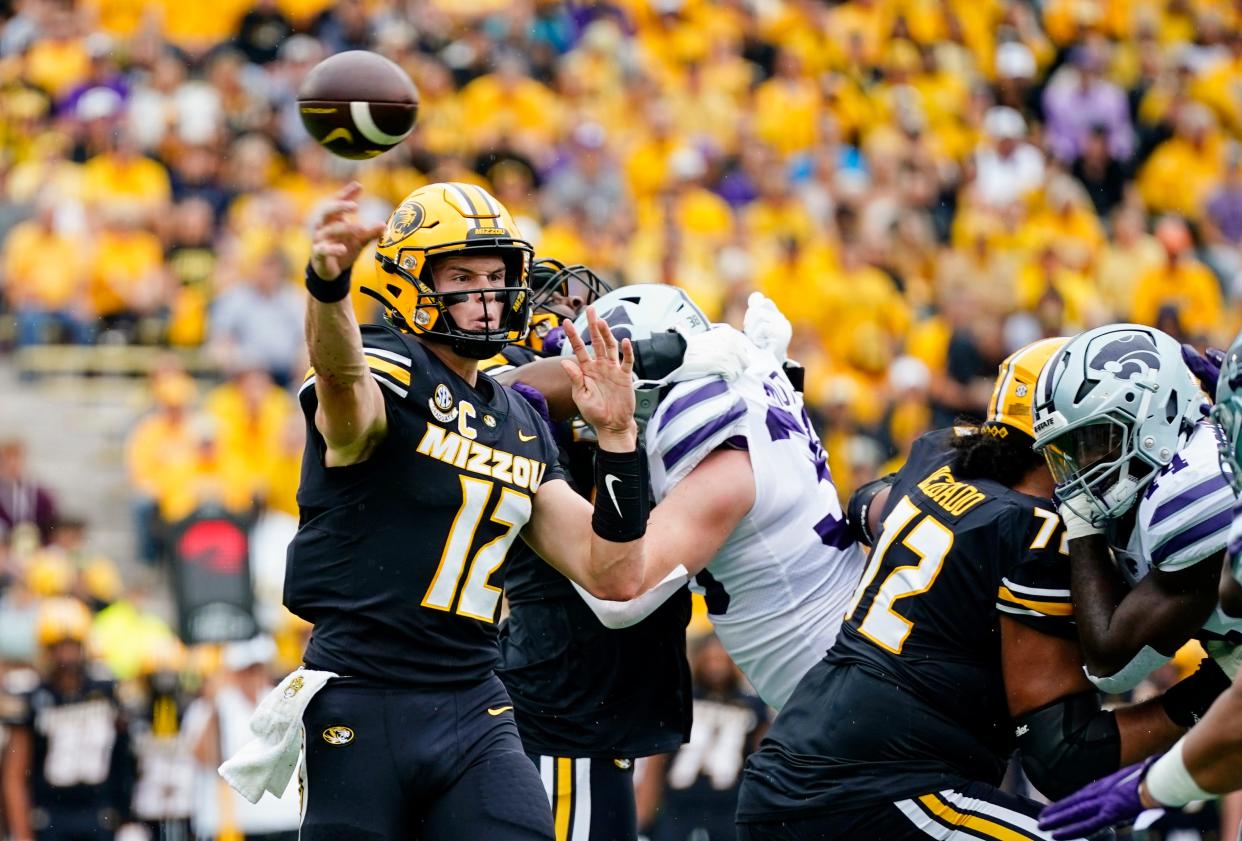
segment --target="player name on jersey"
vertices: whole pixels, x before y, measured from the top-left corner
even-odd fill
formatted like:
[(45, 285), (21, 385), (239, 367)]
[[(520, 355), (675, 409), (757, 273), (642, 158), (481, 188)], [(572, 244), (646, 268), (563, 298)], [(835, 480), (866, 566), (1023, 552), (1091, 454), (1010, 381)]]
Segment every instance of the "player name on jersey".
[(942, 466), (916, 485), (925, 495), (952, 516), (960, 516), (984, 500), (987, 496), (973, 485), (957, 481), (952, 475), (948, 466)]
[(546, 467), (543, 462), (517, 455), (481, 444), (427, 421), (426, 430), (417, 447), (417, 452), (464, 470), (511, 484), (534, 493), (540, 486)]

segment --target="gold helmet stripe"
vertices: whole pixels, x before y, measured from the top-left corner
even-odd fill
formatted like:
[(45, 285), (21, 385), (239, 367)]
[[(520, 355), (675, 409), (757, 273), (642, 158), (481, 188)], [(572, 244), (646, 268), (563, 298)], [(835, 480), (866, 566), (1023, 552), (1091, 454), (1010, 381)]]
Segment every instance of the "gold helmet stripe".
[[(1025, 371), (1028, 376), (1033, 372), (1037, 379), (1039, 370), (1046, 362), (1068, 340), (1063, 337), (1051, 337), (1037, 341), (1014, 352), (1002, 363), (1000, 376), (991, 396), (988, 409), (988, 422), (1013, 424), (1015, 420), (1008, 415), (1016, 395), (1011, 394), (1019, 371)], [(1033, 380), (1028, 386), (1033, 391), (1036, 385)], [(1025, 424), (1017, 424), (1025, 431)]]

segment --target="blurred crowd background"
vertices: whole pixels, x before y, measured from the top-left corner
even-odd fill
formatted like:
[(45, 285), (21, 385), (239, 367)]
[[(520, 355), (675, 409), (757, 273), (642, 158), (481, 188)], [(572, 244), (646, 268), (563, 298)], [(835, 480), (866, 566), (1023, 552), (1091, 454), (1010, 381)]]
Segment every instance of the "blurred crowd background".
[[(232, 674), (219, 647), (172, 654), (175, 632), (143, 608), (152, 577), (128, 571), (163, 568), (176, 525), (209, 509), (239, 519), (251, 530), (258, 622), (270, 639), (274, 671), (296, 664), (305, 628), (278, 607), (284, 543), (294, 526), (303, 425), (292, 396), (304, 370), (301, 275), (316, 207), (352, 177), (365, 185), (364, 216), (380, 221), (407, 192), (429, 181), (475, 181), (503, 200), (540, 256), (587, 264), (613, 283), (660, 282), (682, 285), (715, 318), (739, 324), (750, 291), (768, 293), (796, 325), (792, 355), (807, 367), (807, 397), (843, 498), (859, 483), (896, 467), (920, 432), (983, 410), (999, 360), (1021, 344), (1119, 319), (1154, 324), (1189, 342), (1225, 346), (1242, 321), (1242, 0), (473, 0), (212, 0), (0, 0), (0, 356), (32, 378), (56, 351), (72, 364), (123, 348), (124, 374), (146, 378), (147, 411), (126, 435), (136, 559), (97, 556), (87, 515), (57, 510), (57, 476), (38, 482), (17, 429), (0, 443), (0, 560), (6, 588), (0, 606), (0, 654), (11, 663), (36, 661), (39, 610), (52, 598), (75, 597), (95, 612), (92, 648), (118, 676), (142, 683), (169, 656), (217, 696), (216, 676)], [(374, 49), (404, 66), (422, 93), (418, 128), (401, 147), (362, 165), (334, 158), (308, 139), (294, 101), (303, 74), (324, 56), (347, 49)], [(375, 271), (372, 254), (362, 255), (355, 276)], [(683, 789), (698, 785), (683, 762)], [(359, 296), (360, 317), (376, 315)]]

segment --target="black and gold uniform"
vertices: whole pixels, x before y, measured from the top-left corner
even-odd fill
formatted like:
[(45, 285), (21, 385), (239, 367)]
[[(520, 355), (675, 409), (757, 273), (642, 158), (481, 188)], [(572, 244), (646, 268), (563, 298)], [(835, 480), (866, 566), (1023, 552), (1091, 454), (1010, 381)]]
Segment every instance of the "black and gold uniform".
[[(109, 840), (128, 817), (136, 770), (127, 725), (113, 682), (90, 666), (76, 692), (67, 693), (31, 673), (14, 673), (0, 702), (3, 709), (3, 724), (29, 732), (31, 744), (29, 787), (32, 827), (39, 841), (86, 838)], [(22, 685), (29, 676), (30, 685)]]
[(325, 443), (314, 424), (317, 402), (313, 371), (299, 393), (309, 432), (299, 492), (301, 526), (289, 549), (284, 604), (315, 626), (304, 659), (310, 668), (334, 671), (345, 677), (330, 682), (306, 708), (307, 785), (311, 789), (302, 838), (546, 838), (547, 805), (521, 746), (508, 694), (494, 672), (499, 663), (496, 628), (507, 559), (531, 513), (534, 494), (542, 483), (564, 477), (548, 427), (525, 400), (481, 373), (474, 387), (459, 377), (410, 335), (384, 325), (362, 326), (363, 351), (386, 404), (388, 431), (367, 460), (344, 467), (325, 467)]
[[(502, 668), (498, 672), (512, 698), (524, 749), (539, 768), (553, 811), (557, 841), (623, 841), (637, 837), (632, 761), (638, 757), (674, 751), (689, 737), (692, 702), (684, 633), (690, 616), (690, 592), (684, 587), (644, 620), (626, 629), (605, 629), (568, 580), (524, 546), (518, 546), (508, 566), (505, 585), (511, 613), (501, 627)], [(571, 475), (580, 478), (575, 487), (591, 487), (593, 446), (573, 440), (573, 431), (566, 423), (558, 428), (562, 463)], [(527, 347), (509, 346), (498, 357), (482, 364), (482, 369), (496, 371), (522, 366), (540, 357)]]
[[(745, 837), (784, 838), (772, 824), (786, 826), (790, 838), (1040, 838), (1030, 805), (996, 790), (1015, 745), (1015, 729), (1007, 704), (1001, 667), (999, 619), (1002, 614), (1051, 635), (1074, 636), (1064, 531), (1052, 503), (985, 479), (958, 480), (952, 473), (954, 429), (928, 433), (916, 443), (889, 496), (881, 533), (835, 645), (801, 682), (746, 770), (737, 814)], [(745, 836), (748, 824), (762, 825), (764, 831)]]

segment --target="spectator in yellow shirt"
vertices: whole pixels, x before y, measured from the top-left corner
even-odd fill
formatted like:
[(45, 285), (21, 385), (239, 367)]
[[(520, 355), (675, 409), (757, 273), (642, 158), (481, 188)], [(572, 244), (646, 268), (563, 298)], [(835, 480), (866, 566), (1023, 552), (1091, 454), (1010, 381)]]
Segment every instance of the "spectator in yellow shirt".
[(168, 205), (171, 197), (171, 182), (167, 171), (162, 164), (141, 154), (137, 144), (125, 123), (114, 123), (109, 134), (110, 149), (93, 157), (83, 165), (83, 190), (88, 204), (105, 211), (107, 206), (120, 202), (128, 203), (141, 211), (147, 220), (155, 221)]
[(555, 138), (560, 126), (560, 103), (549, 89), (529, 76), (522, 59), (514, 55), (505, 55), (498, 61), (495, 73), (477, 78), (462, 89), (459, 97), (466, 125), (470, 127), (472, 146), (475, 150), (487, 149), (506, 140), (515, 148), (533, 159), (538, 158)]
[(24, 57), (24, 76), (31, 83), (58, 99), (87, 77), (91, 67), (80, 20), (72, 3), (47, 3), (41, 10), (43, 19), (38, 38), (34, 39)]
[(267, 489), (281, 452), (289, 418), (296, 414), (293, 399), (282, 389), (275, 385), (265, 370), (258, 367), (245, 367), (238, 370), (231, 379), (208, 394), (204, 402), (203, 410), (215, 420), (218, 444), (226, 459), (237, 462), (248, 472), (247, 483), (256, 488)]
[(1178, 116), (1174, 136), (1157, 147), (1139, 173), (1137, 189), (1150, 211), (1160, 213), (1174, 213), (1189, 219), (1197, 219), (1210, 192), (1219, 182), (1224, 170), (1224, 144), (1216, 129), (1216, 122), (1211, 111), (1201, 104), (1195, 103), (1185, 106)]
[(163, 537), (158, 516), (158, 499), (161, 493), (163, 472), (171, 466), (192, 460), (196, 442), (190, 424), (190, 411), (196, 396), (195, 382), (181, 370), (159, 370), (151, 377), (151, 392), (155, 402), (155, 410), (140, 421), (130, 434), (126, 444), (126, 462), (133, 500), (132, 506), (137, 527), (140, 559), (149, 564), (157, 563), (162, 553)]
[(1146, 231), (1147, 217), (1141, 206), (1123, 206), (1117, 210), (1112, 219), (1112, 238), (1101, 252), (1096, 269), (1096, 285), (1104, 304), (1118, 321), (1128, 317), (1133, 299), (1134, 290), (1139, 278), (1163, 265), (1166, 259), (1164, 249), (1156, 238)]
[(98, 237), (88, 276), (90, 301), (95, 315), (105, 330), (115, 329), (132, 338), (147, 330), (146, 322), (157, 317), (165, 303), (167, 286), (163, 260), (163, 248), (159, 238), (142, 227), (141, 212), (135, 205), (116, 203), (101, 209), (104, 226)]
[(1173, 310), (1184, 333), (1183, 340), (1213, 339), (1220, 341), (1223, 337), (1218, 335), (1222, 314), (1222, 296), (1218, 281), (1208, 268), (1194, 258), (1190, 233), (1185, 221), (1176, 217), (1166, 217), (1157, 224), (1155, 236), (1165, 250), (1165, 260), (1161, 265), (1145, 273), (1136, 284), (1130, 316), (1132, 322), (1155, 325), (1162, 311)]
[(40, 197), (34, 218), (16, 225), (3, 243), (3, 287), (6, 298), (17, 319), (17, 342), (19, 347), (45, 342), (53, 330), (59, 332), (61, 342), (88, 343), (92, 335), (91, 316), (84, 297), (86, 268), (89, 255), (84, 252), (80, 238), (69, 237), (59, 232), (56, 222), (58, 200), (54, 195), (46, 194)]
[(221, 447), (214, 418), (201, 414), (190, 421), (194, 447), (191, 458), (165, 464), (158, 477), (158, 496), (159, 514), (166, 525), (174, 526), (207, 505), (217, 505), (236, 515), (247, 515), (253, 512), (257, 497), (261, 492), (247, 466)]
[(755, 129), (759, 138), (784, 156), (808, 151), (815, 143), (822, 100), (822, 96), (814, 81), (803, 74), (802, 60), (791, 51), (783, 51), (777, 56), (775, 76), (759, 85), (754, 94), (754, 115)]

